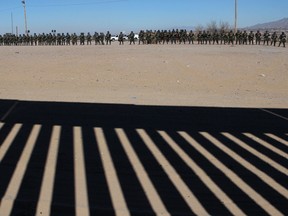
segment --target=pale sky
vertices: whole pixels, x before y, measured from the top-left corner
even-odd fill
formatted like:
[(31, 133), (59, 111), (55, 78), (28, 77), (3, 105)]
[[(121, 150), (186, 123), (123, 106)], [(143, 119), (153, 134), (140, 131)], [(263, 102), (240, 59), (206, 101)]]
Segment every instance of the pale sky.
[[(234, 24), (234, 10), (235, 0), (26, 0), (28, 28), (31, 33), (49, 33), (54, 29), (60, 33), (70, 32), (71, 33), (103, 31), (109, 30), (113, 33), (118, 33), (122, 31), (128, 32), (132, 30), (136, 32), (142, 29), (170, 29), (176, 27), (189, 27), (201, 25), (205, 27), (210, 21), (223, 22), (228, 22), (232, 27)], [(238, 27), (244, 27), (260, 23), (269, 22), (288, 17), (288, 0), (238, 0), (239, 14), (239, 18)], [(24, 9), (21, 0), (0, 0), (0, 35), (12, 31), (12, 19), (14, 34), (17, 25), (19, 34), (24, 33)]]

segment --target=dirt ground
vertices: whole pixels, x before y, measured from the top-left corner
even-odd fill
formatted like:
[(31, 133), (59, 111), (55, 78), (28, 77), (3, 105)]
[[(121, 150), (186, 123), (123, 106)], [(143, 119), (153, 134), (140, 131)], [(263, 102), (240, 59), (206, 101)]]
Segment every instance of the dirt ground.
[(110, 46), (93, 46), (21, 47), (0, 47), (0, 99), (12, 99), (42, 101), (82, 102), (153, 105), (200, 106), (223, 107), (288, 108), (288, 49), (284, 48), (260, 46), (199, 45), (129, 45), (119, 46), (116, 41)]
[[(140, 214), (163, 215), (285, 215), (288, 193), (286, 186), (287, 162), (288, 48), (258, 46), (184, 45), (131, 45), (114, 43), (110, 46), (0, 47), (0, 171), (1, 175), (0, 206), (0, 215), (97, 215), (115, 214), (120, 215)], [(257, 108), (261, 109), (234, 109), (234, 107)], [(128, 104), (165, 106), (131, 106)], [(52, 102), (73, 102), (69, 103), (56, 103)]]

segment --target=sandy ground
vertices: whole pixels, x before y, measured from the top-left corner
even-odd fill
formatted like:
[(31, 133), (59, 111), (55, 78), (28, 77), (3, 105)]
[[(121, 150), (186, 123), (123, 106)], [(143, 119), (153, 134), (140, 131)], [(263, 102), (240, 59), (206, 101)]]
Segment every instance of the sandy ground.
[[(0, 99), (14, 99), (20, 102), (2, 100), (0, 107), (0, 170), (1, 174), (0, 215), (96, 215), (89, 212), (115, 213), (119, 215), (127, 215), (135, 213), (164, 215), (190, 213), (197, 215), (262, 215), (285, 215), (288, 192), (286, 187), (287, 131), (286, 109), (278, 112), (261, 109), (241, 109), (157, 107), (115, 105), (98, 105), (102, 103), (190, 106), (288, 108), (288, 49), (262, 46), (214, 46), (182, 45), (120, 46), (116, 42), (111, 46), (40, 47), (0, 47)], [(22, 100), (74, 102), (90, 102), (96, 105), (79, 104), (23, 102)]]
[(110, 46), (69, 46), (57, 47), (0, 47), (0, 99), (19, 99), (23, 100), (81, 102), (135, 104), (195, 106), (284, 108), (288, 108), (288, 49), (284, 48), (260, 46), (224, 46), (213, 45), (209, 46), (189, 45), (128, 45), (120, 46), (116, 42)]

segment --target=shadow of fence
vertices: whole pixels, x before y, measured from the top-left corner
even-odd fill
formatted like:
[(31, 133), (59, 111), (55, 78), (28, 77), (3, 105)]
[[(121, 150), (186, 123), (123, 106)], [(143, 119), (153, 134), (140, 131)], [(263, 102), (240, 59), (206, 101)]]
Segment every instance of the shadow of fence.
[(129, 215), (156, 215), (160, 214), (183, 215), (238, 215), (242, 214), (255, 215), (288, 214), (287, 204), (288, 192), (287, 164), (288, 146), (288, 109), (263, 109), (151, 106), (103, 104), (44, 102), (0, 100), (0, 214), (7, 215)]

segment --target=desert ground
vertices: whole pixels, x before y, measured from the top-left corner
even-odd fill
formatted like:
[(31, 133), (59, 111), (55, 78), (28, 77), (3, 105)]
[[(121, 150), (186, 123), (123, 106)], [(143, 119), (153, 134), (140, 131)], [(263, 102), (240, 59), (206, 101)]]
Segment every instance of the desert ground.
[(106, 46), (0, 47), (0, 216), (47, 216), (142, 215), (174, 216), (207, 215), (288, 215), (287, 205), (288, 195), (287, 181), (288, 135), (287, 125), (288, 117), (288, 49), (268, 46), (187, 45), (132, 45), (114, 43), (110, 46)]
[(195, 45), (131, 45), (127, 43), (123, 46), (119, 46), (117, 41), (110, 46), (69, 46), (19, 47), (15, 46), (7, 47), (0, 47), (0, 99), (14, 99), (44, 101), (56, 101), (79, 102), (155, 105), (201, 106), (218, 107), (243, 107), (288, 108), (288, 48), (264, 46)]

